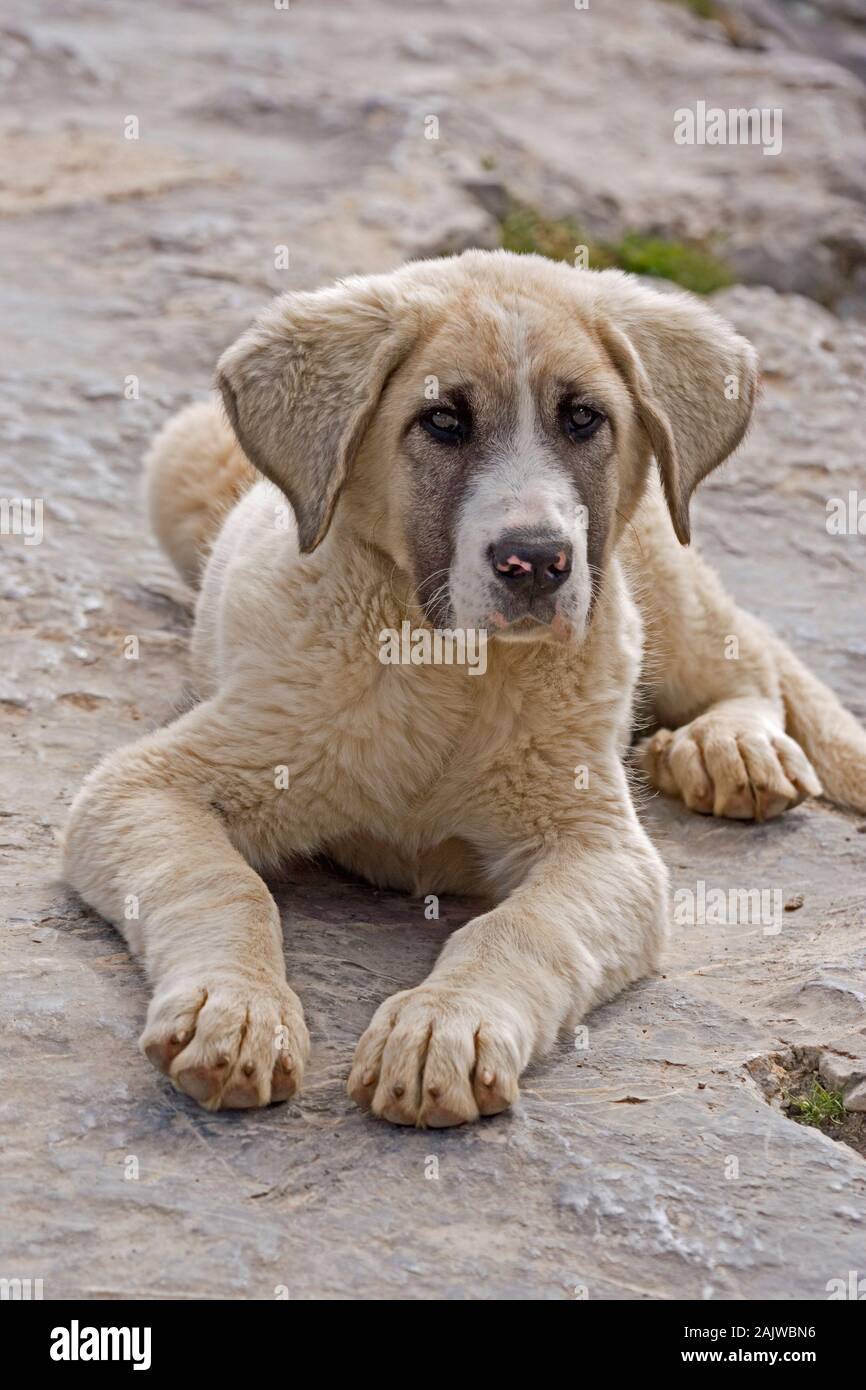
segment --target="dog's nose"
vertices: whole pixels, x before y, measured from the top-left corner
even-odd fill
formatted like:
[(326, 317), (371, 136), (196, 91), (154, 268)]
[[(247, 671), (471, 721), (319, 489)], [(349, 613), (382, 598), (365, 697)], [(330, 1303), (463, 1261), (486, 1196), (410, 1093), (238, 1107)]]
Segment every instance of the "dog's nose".
[(490, 561), (496, 575), (509, 589), (530, 591), (534, 593), (548, 593), (559, 587), (571, 573), (573, 553), (571, 544), (563, 538), (552, 536), (539, 537), (510, 532), (490, 548)]

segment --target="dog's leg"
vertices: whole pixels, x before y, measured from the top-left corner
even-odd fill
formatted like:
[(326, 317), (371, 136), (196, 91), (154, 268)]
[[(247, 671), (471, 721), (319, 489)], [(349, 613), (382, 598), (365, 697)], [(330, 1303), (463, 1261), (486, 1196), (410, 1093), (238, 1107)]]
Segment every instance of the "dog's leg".
[(653, 784), (665, 794), (680, 797), (691, 810), (738, 819), (768, 820), (808, 796), (821, 795), (821, 783), (799, 742), (790, 736), (777, 651), (780, 646), (759, 621), (740, 610), (694, 548), (683, 548), (677, 543), (657, 488), (651, 488), (635, 519), (635, 529), (624, 537), (626, 561), (645, 624), (647, 658), (644, 683), (659, 730), (639, 745), (637, 759)]
[(229, 785), (226, 768), (237, 764), (230, 723), (221, 720), (215, 705), (201, 705), (169, 728), (113, 754), (89, 776), (73, 806), (65, 844), (65, 877), (86, 901), (117, 926), (144, 967), (155, 991), (140, 1045), (150, 1060), (169, 1075), (176, 1086), (210, 1109), (254, 1106), (290, 1097), (300, 1084), (309, 1044), (300, 1003), (286, 981), (279, 913), (268, 888), (233, 845), (219, 811), (220, 796), (246, 797), (247, 821), (253, 821), (257, 774), (247, 764), (247, 786)]
[(634, 816), (622, 778), (619, 811), (607, 803), (598, 819), (578, 835), (570, 832), (549, 845), (508, 898), (452, 935), (431, 975), (421, 986), (393, 996), (380, 1006), (359, 1043), (347, 1089), (356, 1103), (395, 1123), (437, 1127), (458, 1124), (504, 1110), (517, 1096), (519, 1076), (530, 1060), (547, 1052), (562, 1027), (573, 1027), (585, 1013), (656, 967), (667, 928), (667, 876), (662, 862)]
[(638, 761), (654, 785), (665, 794), (681, 798), (691, 810), (728, 818), (761, 821), (772, 819), (809, 796), (821, 796), (822, 787), (814, 769), (800, 745), (785, 733), (784, 716), (779, 700), (754, 695), (713, 703), (704, 713), (678, 728), (663, 727), (638, 747)]

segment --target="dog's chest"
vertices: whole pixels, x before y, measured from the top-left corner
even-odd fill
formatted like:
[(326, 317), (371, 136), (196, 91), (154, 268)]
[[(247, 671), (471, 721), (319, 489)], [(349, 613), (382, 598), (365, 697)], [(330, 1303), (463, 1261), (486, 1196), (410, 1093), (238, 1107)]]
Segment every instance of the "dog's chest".
[(475, 676), (468, 665), (369, 661), (366, 651), (347, 661), (345, 652), (335, 673), (333, 653), (306, 654), (301, 681), (295, 666), (293, 677), (280, 685), (281, 727), (271, 726), (268, 757), (285, 768), (285, 796), (277, 790), (263, 810), (269, 821), (269, 833), (294, 844), (299, 835), (311, 844), (327, 842), (360, 829), (387, 842), (411, 847), (457, 834), (470, 800), (481, 794), (498, 768), (517, 768), (523, 749), (535, 738), (534, 725), (544, 718), (536, 695), (511, 673), (491, 667)]
[[(456, 835), (470, 838), (522, 795), (521, 788), (543, 777), (550, 794), (572, 785), (569, 771), (581, 758), (581, 724), (610, 720), (607, 700), (601, 716), (585, 695), (585, 657), (553, 644), (507, 645), (490, 641), (483, 653), (427, 650), (402, 642), (405, 613), (395, 609), (389, 586), (358, 573), (329, 584), (327, 596), (311, 583), (281, 594), (286, 640), (259, 645), (237, 693), (244, 708), (242, 735), (253, 765), (239, 787), (237, 833), (281, 851), (314, 849), (360, 830), (371, 836), (409, 850)], [(397, 644), (382, 639), (394, 633)]]
[[(306, 709), (307, 746), (318, 746), (317, 788), (332, 787), (335, 801), (341, 798), (347, 809), (361, 811), (368, 827), (373, 816), (383, 831), (390, 820), (398, 820), (403, 827), (414, 816), (429, 819), (431, 799), (445, 789), (458, 761), (462, 772), (473, 758), (472, 730), (487, 717), (491, 692), (465, 669), (434, 665), (380, 665), (373, 672), (361, 662), (345, 671), (342, 694), (333, 692), (328, 702), (325, 738), (323, 734), (321, 700)], [(502, 736), (507, 736), (505, 712)]]
[(584, 759), (579, 740), (580, 699), (572, 684), (567, 696), (563, 678), (557, 700), (548, 672), (494, 658), (483, 675), (470, 675), (467, 669), (434, 665), (385, 667), (372, 674), (363, 665), (345, 670), (341, 691), (329, 690), (304, 710), (305, 731), (299, 740), (292, 781), (294, 795), (279, 807), (292, 840), (301, 821), (314, 842), (329, 845), (358, 832), (411, 856), (452, 838), (488, 844), (495, 827), (520, 814), (518, 803), (541, 774), (545, 784), (545, 807), (556, 794), (572, 795), (573, 766)]

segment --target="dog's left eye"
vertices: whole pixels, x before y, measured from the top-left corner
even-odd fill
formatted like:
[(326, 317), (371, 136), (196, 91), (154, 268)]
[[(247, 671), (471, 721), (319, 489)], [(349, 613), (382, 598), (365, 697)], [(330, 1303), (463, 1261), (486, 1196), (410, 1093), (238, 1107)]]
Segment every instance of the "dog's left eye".
[(440, 407), (426, 412), (419, 420), (420, 425), (437, 441), (447, 444), (459, 444), (466, 436), (467, 430), (464, 422), (458, 414), (448, 409)]
[(563, 426), (570, 438), (577, 440), (584, 440), (589, 438), (603, 422), (605, 417), (602, 413), (582, 403), (570, 401), (564, 403), (562, 414)]

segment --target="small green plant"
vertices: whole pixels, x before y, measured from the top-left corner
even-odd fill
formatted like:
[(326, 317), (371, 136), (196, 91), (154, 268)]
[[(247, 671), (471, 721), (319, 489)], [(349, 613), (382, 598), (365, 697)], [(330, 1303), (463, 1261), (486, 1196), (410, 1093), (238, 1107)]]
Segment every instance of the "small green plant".
[(668, 279), (695, 293), (707, 294), (734, 283), (734, 278), (727, 266), (705, 247), (630, 231), (618, 243), (589, 238), (574, 217), (548, 218), (526, 204), (513, 203), (501, 224), (501, 244), (504, 249), (521, 254), (541, 254), (553, 260), (575, 262), (579, 248), (585, 248), (589, 267), (596, 270), (617, 267), (637, 274)]
[(672, 0), (683, 8), (687, 9), (697, 17), (706, 20), (719, 18), (720, 12), (713, 0)]
[(815, 1077), (807, 1096), (789, 1098), (788, 1104), (794, 1118), (804, 1125), (819, 1127), (838, 1124), (844, 1120), (847, 1113), (841, 1095), (837, 1092), (827, 1090)]
[(734, 283), (734, 277), (726, 266), (715, 256), (701, 247), (637, 233), (628, 233), (614, 250), (620, 267), (632, 273), (669, 279), (698, 294), (709, 294)]
[(574, 261), (578, 246), (587, 245), (590, 263), (596, 269), (615, 263), (596, 245), (588, 243), (575, 219), (568, 217), (557, 219), (547, 218), (526, 205), (513, 205), (501, 223), (501, 245), (506, 250), (523, 254), (539, 254), (558, 261)]

